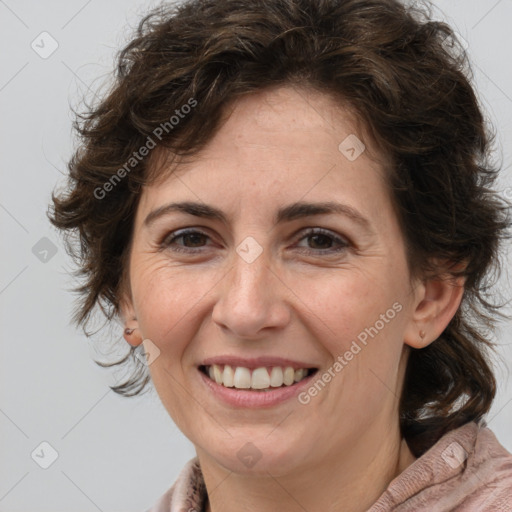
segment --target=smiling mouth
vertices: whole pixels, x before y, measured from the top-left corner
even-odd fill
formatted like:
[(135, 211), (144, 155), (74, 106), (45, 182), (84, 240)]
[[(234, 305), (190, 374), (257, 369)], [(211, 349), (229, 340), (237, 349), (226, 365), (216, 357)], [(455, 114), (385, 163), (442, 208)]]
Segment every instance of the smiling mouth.
[(199, 366), (199, 370), (211, 380), (224, 387), (254, 391), (270, 391), (277, 388), (290, 387), (317, 372), (317, 368), (302, 368), (296, 370), (290, 366), (284, 366), (262, 367), (251, 369), (239, 366), (221, 365), (214, 364), (206, 366), (204, 365)]

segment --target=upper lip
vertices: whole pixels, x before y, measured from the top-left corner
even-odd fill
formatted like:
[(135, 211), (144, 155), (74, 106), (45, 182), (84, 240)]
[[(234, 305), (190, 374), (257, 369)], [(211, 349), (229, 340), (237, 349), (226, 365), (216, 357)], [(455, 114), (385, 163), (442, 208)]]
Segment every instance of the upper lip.
[(209, 366), (214, 364), (219, 365), (228, 365), (236, 367), (245, 367), (249, 369), (253, 369), (261, 367), (271, 367), (275, 366), (284, 367), (290, 366), (296, 370), (303, 368), (316, 368), (318, 367), (310, 363), (293, 360), (285, 358), (268, 356), (262, 356), (254, 358), (245, 358), (232, 355), (222, 355), (205, 359), (200, 366)]

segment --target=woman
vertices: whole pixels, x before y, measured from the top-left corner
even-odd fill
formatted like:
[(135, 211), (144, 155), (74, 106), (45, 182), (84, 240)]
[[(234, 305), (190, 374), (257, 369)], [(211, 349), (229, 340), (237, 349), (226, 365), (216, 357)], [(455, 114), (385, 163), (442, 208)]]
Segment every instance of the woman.
[[(487, 350), (492, 347), (487, 329), (498, 312), (486, 290), (490, 273), (497, 269), (500, 244), (510, 226), (506, 203), (490, 189), (498, 172), (490, 165), (488, 136), (475, 94), (466, 76), (466, 60), (449, 27), (395, 0), (205, 0), (164, 7), (149, 14), (140, 24), (138, 34), (119, 55), (116, 80), (109, 94), (77, 124), (83, 142), (70, 162), (70, 191), (54, 198), (53, 224), (79, 234), (82, 301), (74, 319), (85, 326), (97, 305), (109, 319), (121, 318), (136, 374), (113, 390), (128, 396), (141, 392), (151, 379), (171, 418), (196, 447), (197, 455), (150, 511), (419, 511), (479, 511), (512, 510), (512, 457), (483, 421), (497, 389)], [(137, 358), (143, 344), (146, 358)]]

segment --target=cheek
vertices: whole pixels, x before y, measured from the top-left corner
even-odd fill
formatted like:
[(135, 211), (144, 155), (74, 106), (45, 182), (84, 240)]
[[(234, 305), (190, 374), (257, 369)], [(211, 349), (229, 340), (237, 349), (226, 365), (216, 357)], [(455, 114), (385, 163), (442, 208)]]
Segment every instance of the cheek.
[(322, 275), (318, 274), (315, 278), (303, 280), (299, 279), (294, 280), (292, 289), (302, 304), (301, 308), (304, 312), (305, 317), (310, 317), (316, 326), (316, 330), (321, 339), (340, 350), (344, 350), (346, 345), (367, 327), (379, 319), (379, 315), (391, 307), (393, 303), (392, 296), (378, 280), (377, 273), (371, 273), (352, 268), (353, 269), (339, 269)]
[(160, 261), (146, 266), (141, 265), (135, 265), (132, 279), (132, 288), (135, 307), (141, 332), (144, 337), (150, 339), (158, 345), (164, 356), (171, 351), (173, 356), (183, 349), (191, 332), (198, 327), (194, 321), (195, 312), (208, 291), (212, 287), (206, 273), (202, 272), (202, 278), (196, 277), (189, 271), (171, 267), (167, 264)]
[[(373, 392), (386, 390), (379, 378), (393, 388), (403, 344), (403, 332), (406, 320), (405, 283), (394, 273), (352, 271), (339, 274), (339, 277), (313, 280), (300, 292), (303, 297), (308, 297), (306, 304), (314, 319), (309, 327), (331, 357), (340, 364), (332, 370), (343, 378), (336, 380), (340, 386), (342, 383), (349, 395), (367, 394), (369, 400)], [(363, 379), (364, 389), (360, 388)]]

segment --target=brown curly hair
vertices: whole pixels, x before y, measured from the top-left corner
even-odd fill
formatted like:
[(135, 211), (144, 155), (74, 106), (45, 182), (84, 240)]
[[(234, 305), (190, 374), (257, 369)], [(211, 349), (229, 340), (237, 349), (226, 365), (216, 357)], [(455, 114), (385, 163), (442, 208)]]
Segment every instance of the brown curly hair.
[[(215, 134), (226, 105), (242, 95), (280, 85), (302, 85), (330, 95), (351, 106), (376, 145), (393, 165), (388, 177), (397, 214), (404, 235), (411, 274), (420, 275), (437, 271), (433, 261), (452, 261), (451, 276), (465, 276), (465, 289), (461, 306), (441, 336), (424, 349), (411, 349), (400, 404), (401, 431), (417, 458), (444, 433), (487, 414), (497, 389), (487, 350), (494, 347), (490, 334), (499, 306), (490, 301), (492, 278), (497, 276), (501, 243), (510, 228), (509, 204), (492, 189), (499, 169), (490, 160), (491, 135), (471, 84), (471, 71), (466, 54), (449, 25), (433, 20), (431, 6), (409, 7), (397, 0), (189, 0), (180, 4), (163, 4), (143, 17), (132, 40), (118, 53), (112, 87), (101, 100), (76, 117), (74, 124), (80, 143), (69, 162), (69, 185), (64, 194), (52, 194), (51, 223), (65, 232), (67, 248), (78, 264), (80, 303), (73, 320), (85, 330), (97, 305), (109, 321), (119, 316), (135, 213), (142, 186), (155, 178), (154, 152), (142, 151), (143, 147), (165, 148), (167, 154), (187, 156), (197, 153)], [(142, 392), (150, 380), (146, 367), (137, 361), (133, 346), (126, 357), (107, 366), (134, 362), (136, 372), (125, 382), (111, 389), (128, 397)]]

